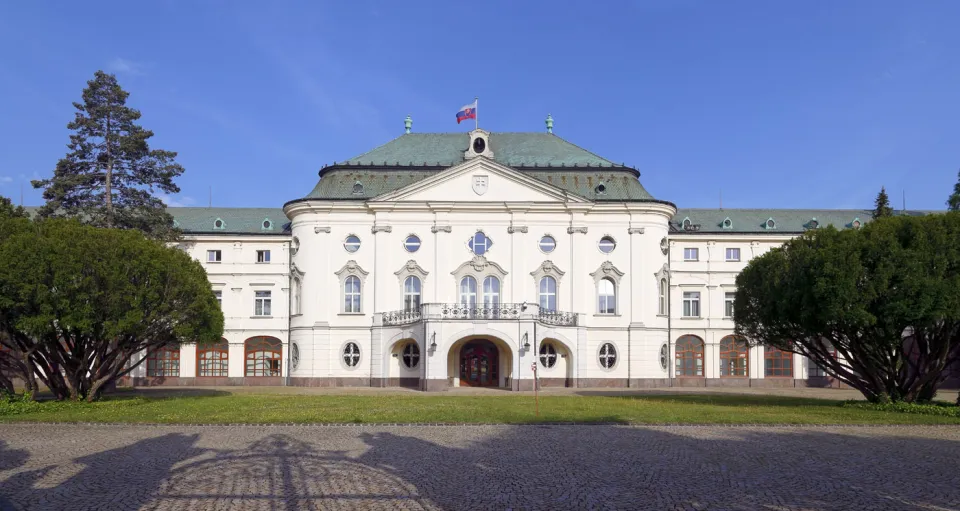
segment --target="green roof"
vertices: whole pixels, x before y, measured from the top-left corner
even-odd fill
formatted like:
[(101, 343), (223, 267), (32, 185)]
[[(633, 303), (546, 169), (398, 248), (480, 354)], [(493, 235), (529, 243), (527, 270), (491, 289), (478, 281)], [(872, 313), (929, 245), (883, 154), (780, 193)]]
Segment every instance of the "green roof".
[[(823, 227), (831, 225), (839, 229), (855, 227), (854, 222), (858, 220), (862, 225), (872, 220), (872, 210), (761, 209), (679, 209), (670, 222), (670, 233), (725, 233), (736, 234), (741, 233), (796, 234), (818, 226)], [(896, 214), (921, 215), (932, 213), (928, 211), (904, 211)], [(773, 228), (768, 228), (766, 222), (773, 219)], [(683, 224), (685, 219), (689, 219), (689, 224), (686, 228)]]
[[(193, 234), (205, 233), (216, 234), (289, 234), (289, 220), (281, 208), (213, 208), (191, 207), (168, 207), (167, 211), (174, 217), (175, 225), (185, 232)], [(216, 223), (218, 219), (222, 221), (222, 225), (218, 228)], [(264, 227), (264, 222), (269, 222), (269, 228)]]
[[(521, 170), (523, 174), (555, 186), (573, 194), (595, 201), (645, 201), (654, 200), (637, 179), (635, 171), (620, 167), (604, 171), (599, 169), (561, 170)], [(344, 169), (326, 171), (306, 198), (342, 200), (367, 200), (382, 194), (397, 190), (442, 172), (442, 170), (366, 169)], [(597, 190), (601, 182), (604, 186), (602, 193)]]
[[(550, 133), (494, 133), (489, 134), (489, 147), (498, 163), (512, 167), (620, 167), (614, 163)], [(372, 150), (338, 164), (347, 165), (382, 166), (451, 166), (464, 162), (464, 153), (469, 147), (470, 133), (412, 133), (402, 135)]]

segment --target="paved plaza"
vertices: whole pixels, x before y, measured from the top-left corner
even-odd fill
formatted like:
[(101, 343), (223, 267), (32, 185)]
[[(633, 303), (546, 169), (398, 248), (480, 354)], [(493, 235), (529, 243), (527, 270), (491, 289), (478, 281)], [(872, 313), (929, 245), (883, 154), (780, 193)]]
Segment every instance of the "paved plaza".
[(771, 510), (828, 509), (960, 509), (960, 427), (739, 427), (521, 426), (168, 426), (0, 425), (0, 508), (89, 510), (155, 509), (160, 510), (236, 509), (289, 510), (312, 509), (683, 509)]

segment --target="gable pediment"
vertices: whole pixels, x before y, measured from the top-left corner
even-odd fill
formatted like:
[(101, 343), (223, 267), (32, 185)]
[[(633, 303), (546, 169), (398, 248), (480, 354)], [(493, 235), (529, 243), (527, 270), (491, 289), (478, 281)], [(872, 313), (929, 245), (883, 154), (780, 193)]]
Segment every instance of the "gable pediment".
[(373, 198), (372, 201), (428, 202), (433, 201), (480, 202), (590, 202), (584, 198), (529, 176), (484, 157), (478, 157), (445, 170), (435, 175), (402, 188)]

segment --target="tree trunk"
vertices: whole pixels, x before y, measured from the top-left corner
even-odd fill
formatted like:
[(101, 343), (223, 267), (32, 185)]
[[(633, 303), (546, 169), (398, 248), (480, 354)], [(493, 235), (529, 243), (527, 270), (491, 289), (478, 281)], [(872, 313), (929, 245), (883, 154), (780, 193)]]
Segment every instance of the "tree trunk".
[(110, 117), (108, 113), (106, 121), (105, 142), (107, 157), (107, 164), (105, 180), (105, 198), (106, 220), (106, 228), (112, 228), (113, 226), (112, 187), (112, 182), (113, 160), (111, 149), (110, 133)]

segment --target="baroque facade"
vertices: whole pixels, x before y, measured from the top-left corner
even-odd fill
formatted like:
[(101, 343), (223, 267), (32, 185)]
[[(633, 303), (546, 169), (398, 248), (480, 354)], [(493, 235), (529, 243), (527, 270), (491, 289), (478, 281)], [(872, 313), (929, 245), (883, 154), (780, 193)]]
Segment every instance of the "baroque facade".
[(550, 133), (411, 133), (407, 133), (356, 158), (324, 167), (316, 187), (305, 197), (288, 202), (282, 209), (232, 208), (170, 208), (185, 237), (180, 247), (202, 262), (222, 305), (227, 325), (222, 342), (215, 346), (188, 345), (156, 354), (133, 375), (136, 384), (205, 385), (402, 386), (434, 391), (460, 386), (489, 386), (522, 391), (540, 386), (601, 387), (708, 386), (833, 386), (820, 369), (801, 356), (747, 345), (733, 336), (732, 303), (736, 275), (749, 260), (807, 230), (831, 224), (839, 228), (858, 228), (871, 217), (868, 211), (678, 209), (673, 203), (653, 198), (642, 186), (638, 171), (595, 155)]

